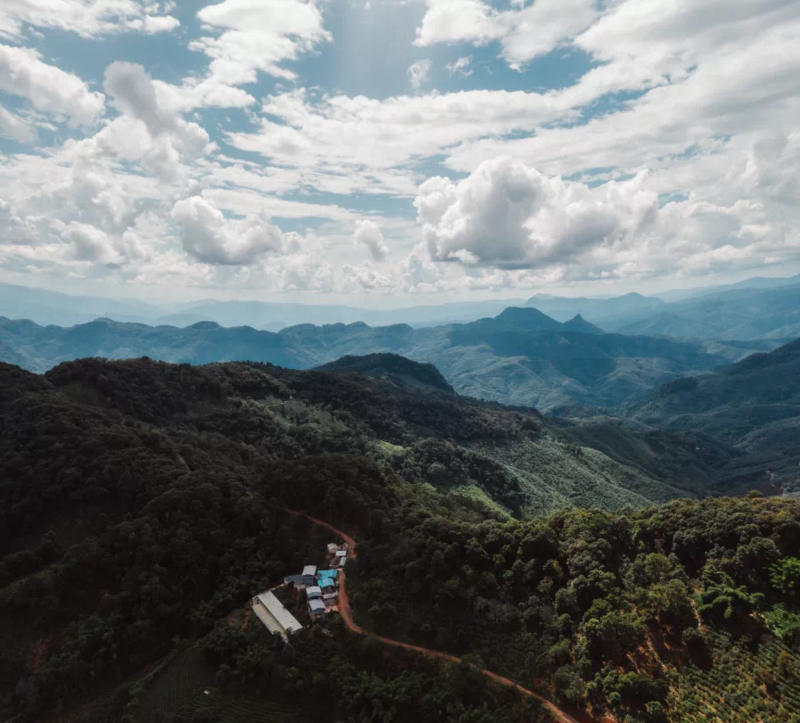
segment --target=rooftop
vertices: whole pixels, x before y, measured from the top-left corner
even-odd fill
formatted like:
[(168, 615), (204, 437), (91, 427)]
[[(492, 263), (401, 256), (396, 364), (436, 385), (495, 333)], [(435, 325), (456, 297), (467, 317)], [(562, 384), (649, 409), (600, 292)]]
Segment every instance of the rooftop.
[(337, 578), (340, 570), (332, 569), (327, 570), (320, 570), (317, 574), (318, 578), (322, 579), (329, 578)]
[(315, 576), (317, 570), (316, 566), (310, 565), (308, 565), (303, 568), (303, 576)]
[[(286, 631), (291, 632), (301, 630), (303, 626), (296, 619), (275, 596), (272, 592), (266, 592), (258, 595), (257, 598), (269, 614), (266, 618), (259, 615), (262, 620), (272, 632), (281, 632)], [(275, 631), (270, 623), (275, 622), (280, 629)], [(259, 613), (257, 607), (255, 612)]]

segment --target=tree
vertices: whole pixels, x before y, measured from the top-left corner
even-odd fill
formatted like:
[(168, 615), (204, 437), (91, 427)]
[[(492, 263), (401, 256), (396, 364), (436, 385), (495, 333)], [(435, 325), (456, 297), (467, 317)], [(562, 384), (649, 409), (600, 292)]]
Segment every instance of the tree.
[(772, 565), (770, 569), (770, 581), (773, 588), (779, 592), (790, 597), (795, 597), (800, 590), (800, 559), (793, 557), (786, 557)]
[(764, 598), (763, 593), (750, 593), (745, 586), (736, 587), (732, 578), (726, 573), (717, 573), (718, 581), (709, 581), (699, 596), (698, 612), (711, 618), (728, 622), (741, 622), (759, 608)]

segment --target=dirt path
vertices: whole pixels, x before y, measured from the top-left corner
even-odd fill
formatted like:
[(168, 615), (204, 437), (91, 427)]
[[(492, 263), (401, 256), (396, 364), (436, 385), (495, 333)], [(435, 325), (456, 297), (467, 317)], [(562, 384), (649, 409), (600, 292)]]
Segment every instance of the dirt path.
[[(516, 689), (521, 694), (535, 698), (544, 705), (553, 716), (561, 723), (582, 723), (577, 719), (573, 717), (542, 696), (521, 686), (509, 679), (485, 669), (478, 669), (486, 677), (502, 685)], [(347, 594), (345, 574), (342, 569), (339, 589), (338, 610), (350, 630), (361, 635), (371, 634), (355, 623)], [(386, 645), (415, 651), (421, 654), (455, 663), (462, 662), (460, 658), (438, 651), (394, 640), (381, 636), (376, 636), (378, 640)], [(308, 517), (309, 521), (334, 533), (346, 541), (350, 547), (354, 559), (357, 544), (353, 538), (330, 524), (312, 517)], [(297, 515), (297, 511), (284, 510), (290, 514)]]

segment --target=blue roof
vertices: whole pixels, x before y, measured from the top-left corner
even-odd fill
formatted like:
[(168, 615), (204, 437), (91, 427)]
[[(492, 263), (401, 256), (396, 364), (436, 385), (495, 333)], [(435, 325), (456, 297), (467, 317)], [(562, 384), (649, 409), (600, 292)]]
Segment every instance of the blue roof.
[(318, 578), (335, 578), (339, 575), (339, 570), (332, 569), (334, 570), (322, 570), (317, 572)]
[(330, 578), (325, 578), (319, 581), (319, 588), (325, 588), (334, 587), (336, 586), (334, 580)]

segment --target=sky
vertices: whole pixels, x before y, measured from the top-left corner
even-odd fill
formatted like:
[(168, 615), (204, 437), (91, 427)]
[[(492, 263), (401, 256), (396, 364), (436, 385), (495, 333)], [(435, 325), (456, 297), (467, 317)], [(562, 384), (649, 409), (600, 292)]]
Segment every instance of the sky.
[(0, 281), (65, 291), (175, 301), (211, 297), (349, 303), (382, 307), (550, 293), (603, 295), (703, 286), (754, 276), (783, 276), (800, 272), (800, 2), (790, 0), (225, 0), (1, 0), (0, 5)]

